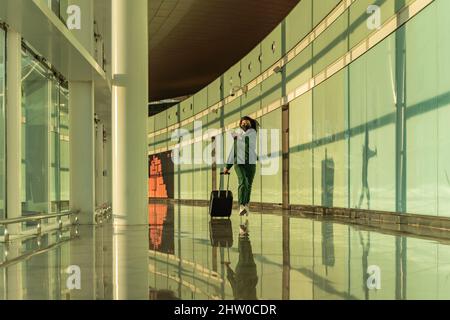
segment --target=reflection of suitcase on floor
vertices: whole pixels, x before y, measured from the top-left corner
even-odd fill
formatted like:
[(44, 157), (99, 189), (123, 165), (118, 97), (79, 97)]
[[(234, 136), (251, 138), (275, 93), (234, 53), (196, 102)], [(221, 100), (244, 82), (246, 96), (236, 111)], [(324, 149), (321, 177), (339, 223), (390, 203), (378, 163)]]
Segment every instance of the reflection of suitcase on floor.
[(230, 174), (227, 174), (228, 177), (227, 188), (226, 190), (222, 190), (223, 180), (223, 173), (221, 173), (220, 186), (220, 190), (212, 191), (210, 199), (210, 206), (209, 211), (211, 217), (223, 217), (228, 218), (231, 216), (233, 204), (233, 193), (229, 189), (229, 184)]
[(212, 219), (210, 222), (210, 235), (211, 245), (214, 247), (233, 247), (233, 235), (232, 224), (231, 220), (227, 219)]

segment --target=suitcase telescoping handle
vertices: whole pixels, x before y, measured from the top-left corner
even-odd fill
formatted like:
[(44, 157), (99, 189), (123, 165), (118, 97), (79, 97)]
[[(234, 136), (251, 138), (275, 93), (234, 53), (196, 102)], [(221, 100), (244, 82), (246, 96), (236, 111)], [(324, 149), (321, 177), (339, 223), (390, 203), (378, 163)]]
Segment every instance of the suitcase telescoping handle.
[(222, 180), (224, 175), (228, 176), (227, 183), (227, 187), (226, 192), (227, 190), (227, 195), (228, 197), (229, 187), (230, 176), (231, 174), (229, 172), (227, 173), (222, 172), (220, 173), (221, 177), (221, 185), (223, 185), (223, 180)]

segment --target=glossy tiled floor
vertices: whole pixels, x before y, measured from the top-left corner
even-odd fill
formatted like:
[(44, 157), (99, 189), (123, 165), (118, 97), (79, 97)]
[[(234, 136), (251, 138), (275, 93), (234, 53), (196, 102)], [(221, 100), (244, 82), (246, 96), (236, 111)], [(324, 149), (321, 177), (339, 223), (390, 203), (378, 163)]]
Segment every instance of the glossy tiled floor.
[[(157, 204), (149, 206), (150, 229), (143, 227), (113, 228), (108, 225), (101, 227), (79, 227), (79, 238), (68, 241), (70, 233), (49, 235), (41, 239), (39, 245), (36, 239), (12, 243), (8, 248), (0, 246), (0, 299), (251, 299), (450, 299), (450, 247), (447, 243), (379, 232), (370, 232), (358, 227), (338, 223), (270, 214), (254, 213), (244, 220), (234, 214), (231, 221), (223, 220), (211, 224), (206, 208)], [(69, 266), (80, 268), (80, 289), (75, 288), (76, 280), (66, 272)], [(21, 256), (31, 251), (35, 253), (16, 262), (14, 256)]]

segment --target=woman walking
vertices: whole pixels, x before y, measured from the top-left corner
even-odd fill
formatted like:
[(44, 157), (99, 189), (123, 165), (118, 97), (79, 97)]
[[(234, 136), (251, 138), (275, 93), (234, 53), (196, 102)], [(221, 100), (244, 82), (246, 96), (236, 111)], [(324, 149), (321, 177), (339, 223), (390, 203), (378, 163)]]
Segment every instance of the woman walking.
[(245, 115), (240, 121), (240, 129), (235, 137), (234, 148), (230, 153), (224, 173), (228, 174), (234, 165), (239, 184), (238, 191), (239, 204), (240, 206), (239, 212), (241, 216), (248, 215), (249, 213), (249, 205), (251, 197), (252, 186), (256, 171), (256, 164), (257, 160), (256, 149), (256, 138), (259, 125), (257, 121)]

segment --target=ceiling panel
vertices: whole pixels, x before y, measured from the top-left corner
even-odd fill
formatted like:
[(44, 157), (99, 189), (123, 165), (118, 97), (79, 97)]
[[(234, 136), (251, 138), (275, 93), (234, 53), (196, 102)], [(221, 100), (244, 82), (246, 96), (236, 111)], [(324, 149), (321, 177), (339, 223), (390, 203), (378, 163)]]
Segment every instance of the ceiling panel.
[(275, 28), (300, 0), (149, 0), (149, 36), (150, 74), (149, 89), (151, 101), (177, 97), (192, 94), (204, 87), (214, 80), (242, 58), (258, 44), (267, 35)]

